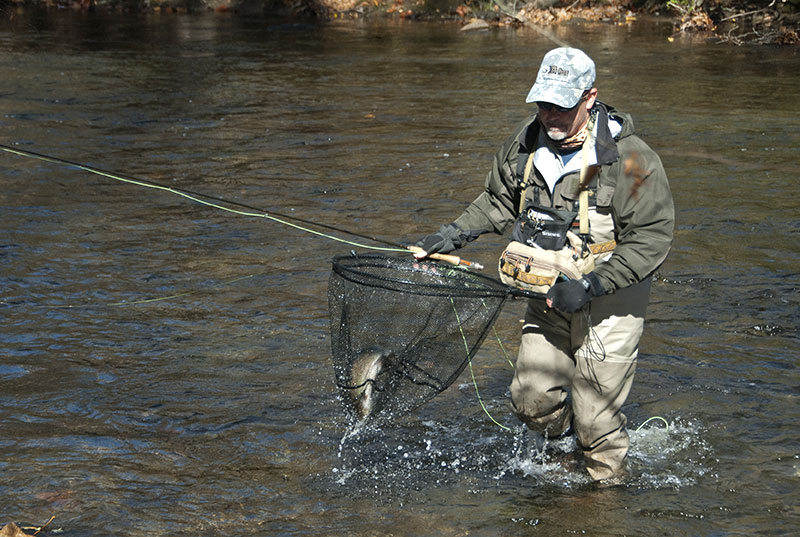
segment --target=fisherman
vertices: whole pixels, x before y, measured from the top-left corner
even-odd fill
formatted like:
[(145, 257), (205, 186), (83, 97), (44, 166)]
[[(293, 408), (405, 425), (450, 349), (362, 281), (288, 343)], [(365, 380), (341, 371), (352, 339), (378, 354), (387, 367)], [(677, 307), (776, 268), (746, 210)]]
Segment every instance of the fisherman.
[[(594, 269), (579, 278), (559, 280), (548, 289), (545, 299), (529, 299), (523, 325), (521, 343), (511, 386), (512, 409), (541, 445), (546, 440), (575, 432), (589, 474), (594, 480), (614, 483), (624, 481), (629, 443), (625, 417), (621, 410), (632, 385), (652, 275), (665, 259), (673, 239), (674, 207), (666, 174), (658, 155), (635, 134), (631, 117), (598, 100), (594, 63), (583, 51), (573, 48), (558, 48), (546, 54), (525, 102), (536, 104), (539, 112), (523, 121), (497, 152), (483, 191), (454, 222), (419, 240), (417, 257), (450, 252), (488, 232), (503, 234), (524, 214), (544, 214), (549, 210), (579, 211), (579, 187), (588, 190), (589, 233), (584, 238), (597, 260)], [(580, 185), (580, 169), (590, 164), (595, 172), (588, 185)]]

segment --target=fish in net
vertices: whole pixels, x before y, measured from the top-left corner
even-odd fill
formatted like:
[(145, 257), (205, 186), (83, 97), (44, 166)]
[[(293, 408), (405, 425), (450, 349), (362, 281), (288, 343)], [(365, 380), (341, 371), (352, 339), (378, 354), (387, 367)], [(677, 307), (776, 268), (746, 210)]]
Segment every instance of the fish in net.
[(409, 256), (397, 257), (380, 254), (357, 255), (352, 254), (333, 258), (328, 291), (333, 366), (337, 384), (345, 400), (360, 420), (381, 421), (408, 413), (443, 391), (458, 377), (480, 346), (508, 296), (536, 296), (540, 295), (507, 286), (498, 280), (451, 265), (430, 260), (418, 260)]

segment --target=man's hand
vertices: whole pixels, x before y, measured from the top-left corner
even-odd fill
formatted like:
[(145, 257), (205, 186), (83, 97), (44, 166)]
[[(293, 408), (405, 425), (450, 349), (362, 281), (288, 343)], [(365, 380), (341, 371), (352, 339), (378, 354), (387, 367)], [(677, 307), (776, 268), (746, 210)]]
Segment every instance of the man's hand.
[(568, 280), (558, 282), (551, 287), (546, 296), (546, 302), (548, 306), (564, 313), (573, 313), (579, 310), (594, 297), (605, 294), (605, 290), (594, 272), (584, 275), (580, 280)]
[(456, 224), (452, 223), (447, 225), (443, 225), (438, 231), (422, 238), (414, 244), (423, 250), (414, 254), (418, 258), (423, 258), (434, 253), (441, 253), (445, 254), (463, 246), (462, 231)]

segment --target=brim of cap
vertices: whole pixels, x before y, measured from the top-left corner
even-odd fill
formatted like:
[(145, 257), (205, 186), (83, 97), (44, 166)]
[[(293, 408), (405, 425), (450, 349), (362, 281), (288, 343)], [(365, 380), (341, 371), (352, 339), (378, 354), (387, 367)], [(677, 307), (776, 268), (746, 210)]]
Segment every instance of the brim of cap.
[(526, 103), (543, 102), (551, 103), (566, 108), (571, 108), (577, 105), (582, 95), (585, 90), (578, 88), (570, 88), (554, 86), (547, 86), (540, 84), (534, 84), (527, 96)]

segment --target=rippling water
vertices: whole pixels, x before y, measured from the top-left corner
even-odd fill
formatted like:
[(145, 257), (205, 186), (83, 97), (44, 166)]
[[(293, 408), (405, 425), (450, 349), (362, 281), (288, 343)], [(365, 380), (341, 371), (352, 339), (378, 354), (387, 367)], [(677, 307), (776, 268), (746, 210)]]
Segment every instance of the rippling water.
[[(483, 415), (468, 373), (431, 403), (391, 426), (349, 435), (330, 365), (326, 290), (330, 258), (353, 248), (260, 219), (230, 215), (160, 191), (145, 190), (71, 168), (0, 153), (0, 324), (1, 521), (40, 525), (55, 515), (50, 529), (69, 535), (528, 535), (791, 535), (799, 525), (798, 346), (800, 233), (796, 171), (800, 150), (796, 111), (800, 57), (795, 49), (719, 47), (683, 38), (669, 44), (670, 24), (644, 21), (634, 26), (578, 25), (559, 29), (559, 37), (584, 48), (598, 61), (600, 98), (634, 115), (638, 129), (663, 158), (676, 199), (678, 224), (673, 252), (656, 277), (636, 382), (625, 410), (632, 427), (631, 482), (625, 487), (598, 489), (586, 481), (570, 439), (553, 444), (546, 460), (531, 453), (525, 433), (508, 411), (509, 368), (497, 339), (488, 338), (473, 365), (482, 399), (507, 433)], [(418, 237), (454, 217), (479, 191), (493, 153), (516, 121), (529, 112), (523, 101), (538, 63), (551, 44), (534, 32), (506, 29), (466, 35), (447, 24), (344, 23), (313, 26), (231, 16), (119, 16), (5, 11), (0, 22), (0, 124), (3, 143), (398, 241)], [(504, 348), (515, 354), (523, 303), (508, 303), (495, 326)], [(489, 236), (463, 252), (491, 268), (503, 240)]]

